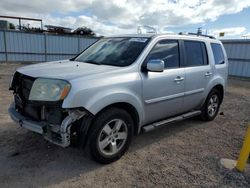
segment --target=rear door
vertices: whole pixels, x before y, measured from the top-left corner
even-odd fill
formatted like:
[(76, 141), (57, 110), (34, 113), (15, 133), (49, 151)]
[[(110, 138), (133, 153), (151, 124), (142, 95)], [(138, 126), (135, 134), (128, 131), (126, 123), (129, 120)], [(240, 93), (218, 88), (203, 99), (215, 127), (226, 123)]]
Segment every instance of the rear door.
[(184, 91), (184, 83), (185, 79), (184, 68), (180, 68), (180, 55), (179, 40), (159, 40), (155, 45), (144, 62), (145, 65), (149, 60), (160, 59), (164, 61), (165, 65), (165, 70), (162, 72), (154, 72), (144, 71), (142, 72), (143, 90), (143, 96), (145, 112), (145, 116), (146, 118), (145, 123), (149, 123), (171, 116), (181, 113), (182, 111)]
[(205, 91), (208, 84), (213, 74), (212, 65), (210, 64), (209, 63), (206, 43), (201, 41), (183, 40), (182, 43), (183, 48), (184, 52), (185, 62), (184, 64), (185, 68), (185, 77), (186, 75), (185, 84), (185, 90), (184, 103), (183, 107), (185, 111), (189, 111), (198, 108), (202, 105), (203, 100), (205, 96)]

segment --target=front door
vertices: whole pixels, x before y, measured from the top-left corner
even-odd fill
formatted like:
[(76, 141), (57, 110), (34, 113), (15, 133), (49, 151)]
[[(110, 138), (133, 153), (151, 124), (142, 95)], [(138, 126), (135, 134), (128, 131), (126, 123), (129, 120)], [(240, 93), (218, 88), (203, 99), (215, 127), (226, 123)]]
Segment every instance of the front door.
[(165, 66), (165, 70), (162, 72), (158, 72), (142, 71), (143, 92), (143, 96), (145, 113), (145, 124), (149, 123), (169, 117), (183, 112), (182, 108), (183, 104), (184, 89), (185, 77), (184, 68), (180, 68), (180, 57), (179, 53), (180, 49), (178, 40), (161, 40), (156, 43), (149, 54), (144, 63), (146, 64), (149, 60), (154, 60), (159, 59), (164, 61)]

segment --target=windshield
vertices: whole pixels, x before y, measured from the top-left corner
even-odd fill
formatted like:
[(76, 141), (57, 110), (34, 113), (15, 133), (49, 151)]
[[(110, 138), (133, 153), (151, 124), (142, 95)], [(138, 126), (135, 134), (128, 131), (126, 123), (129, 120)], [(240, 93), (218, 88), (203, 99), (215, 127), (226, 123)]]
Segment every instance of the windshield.
[(140, 37), (136, 38), (131, 38), (125, 37), (127, 38), (107, 38), (101, 39), (95, 43), (79, 55), (75, 60), (76, 61), (77, 61), (96, 64), (111, 65), (116, 66), (127, 66), (131, 64), (135, 61), (147, 44), (149, 40), (149, 38)]

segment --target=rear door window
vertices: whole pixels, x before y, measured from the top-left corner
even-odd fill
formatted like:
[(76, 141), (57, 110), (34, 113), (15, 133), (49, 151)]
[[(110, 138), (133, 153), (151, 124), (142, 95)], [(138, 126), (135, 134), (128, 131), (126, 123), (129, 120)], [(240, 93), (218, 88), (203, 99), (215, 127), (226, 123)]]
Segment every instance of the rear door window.
[(184, 65), (188, 67), (191, 66), (198, 66), (207, 65), (208, 63), (207, 52), (206, 47), (204, 42), (194, 41), (184, 41), (184, 45), (186, 60), (186, 65)]
[(221, 45), (216, 43), (211, 43), (211, 45), (214, 57), (215, 64), (223, 64), (225, 63), (225, 59), (223, 51)]

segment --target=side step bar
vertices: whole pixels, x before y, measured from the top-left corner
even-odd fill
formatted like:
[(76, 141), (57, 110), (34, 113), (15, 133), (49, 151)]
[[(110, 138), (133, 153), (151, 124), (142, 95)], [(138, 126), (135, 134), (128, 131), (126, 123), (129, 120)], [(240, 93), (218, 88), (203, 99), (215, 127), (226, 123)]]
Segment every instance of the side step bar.
[(162, 120), (161, 121), (150, 124), (143, 127), (142, 128), (142, 132), (149, 132), (155, 129), (171, 123), (183, 120), (189, 118), (196, 116), (202, 113), (201, 112), (200, 110), (196, 110), (198, 111), (194, 111), (183, 114), (179, 116), (173, 117), (168, 119)]

